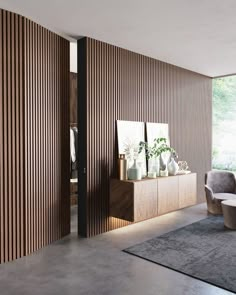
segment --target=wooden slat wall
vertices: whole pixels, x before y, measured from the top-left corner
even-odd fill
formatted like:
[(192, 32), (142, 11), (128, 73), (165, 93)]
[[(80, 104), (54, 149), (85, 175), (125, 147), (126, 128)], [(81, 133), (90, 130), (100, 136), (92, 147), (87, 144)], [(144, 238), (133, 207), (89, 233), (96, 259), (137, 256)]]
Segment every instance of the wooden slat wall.
[[(87, 207), (86, 214), (81, 211), (79, 215), (86, 220), (81, 220), (81, 224), (87, 224), (86, 228), (80, 228), (80, 232), (87, 236), (91, 236), (126, 225), (127, 222), (113, 218), (109, 218), (109, 178), (116, 176), (117, 151), (116, 132), (116, 120), (126, 120), (169, 123), (170, 135), (171, 142), (178, 152), (181, 160), (187, 160), (192, 171), (197, 172), (198, 176), (198, 202), (202, 202), (204, 198), (203, 185), (205, 172), (211, 169), (211, 130), (212, 124), (211, 120), (212, 82), (210, 78), (157, 60), (88, 38), (78, 40), (78, 54), (86, 50), (86, 63), (81, 63), (78, 56), (78, 71), (80, 78), (78, 82), (79, 96), (80, 106), (85, 108), (78, 114), (87, 113), (83, 120), (79, 118), (80, 123), (79, 132), (86, 132), (86, 139), (84, 143), (87, 147), (87, 152), (78, 156), (82, 158), (87, 157), (86, 165), (80, 167), (79, 175), (82, 177), (84, 167), (88, 169), (86, 177), (87, 189), (79, 192), (80, 202), (85, 202)], [(81, 75), (86, 75), (84, 83)], [(80, 152), (86, 149), (81, 147)]]
[(69, 174), (69, 42), (23, 17), (0, 9), (0, 139), (0, 259), (1, 263), (21, 257), (34, 251), (62, 237), (70, 232)]
[(23, 49), (23, 40), (22, 36), (23, 28), (23, 18), (19, 16), (6, 11), (0, 10), (0, 263), (10, 261), (24, 255), (24, 169), (24, 144), (23, 146), (24, 128), (23, 124), (24, 118), (24, 114), (23, 110), (24, 104), (23, 81), (23, 61), (22, 57)]
[(26, 133), (26, 140), (25, 145), (27, 150), (26, 155), (26, 199), (25, 203), (26, 213), (26, 253), (30, 253), (62, 237), (70, 231), (69, 166), (69, 70), (69, 42), (55, 34), (28, 20), (25, 20), (25, 73), (27, 77), (25, 81), (26, 97), (25, 109), (26, 123), (25, 127)]

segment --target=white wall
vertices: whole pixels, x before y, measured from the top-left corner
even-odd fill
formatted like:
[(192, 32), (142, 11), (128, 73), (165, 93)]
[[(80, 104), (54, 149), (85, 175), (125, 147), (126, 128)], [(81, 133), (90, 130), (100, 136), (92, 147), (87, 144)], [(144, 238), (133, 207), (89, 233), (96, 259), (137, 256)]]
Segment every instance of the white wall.
[(70, 42), (70, 72), (78, 73), (77, 72), (77, 42)]

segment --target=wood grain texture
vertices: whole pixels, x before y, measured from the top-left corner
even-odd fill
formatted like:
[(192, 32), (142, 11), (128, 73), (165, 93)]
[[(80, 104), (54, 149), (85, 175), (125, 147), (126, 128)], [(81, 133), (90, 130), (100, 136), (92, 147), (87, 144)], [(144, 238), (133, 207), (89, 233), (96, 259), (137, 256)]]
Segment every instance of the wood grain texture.
[(179, 207), (182, 208), (193, 205), (193, 204), (197, 203), (197, 196), (196, 177), (197, 177), (196, 174), (191, 174), (187, 175), (179, 176)]
[[(91, 236), (129, 224), (120, 220), (109, 218), (109, 182), (111, 177), (116, 177), (118, 151), (117, 153), (116, 120), (125, 120), (169, 123), (171, 144), (177, 150), (181, 160), (186, 160), (191, 170), (198, 173), (198, 202), (204, 202), (204, 172), (211, 169), (212, 107), (212, 80), (205, 76), (138, 54), (88, 38), (78, 40), (78, 70), (80, 77), (78, 98), (80, 106), (80, 134), (83, 134), (79, 155), (81, 162), (79, 175), (83, 184), (80, 193), (80, 200), (86, 208), (85, 213), (81, 212), (80, 233), (86, 236)], [(81, 62), (80, 56), (83, 56), (84, 62)], [(85, 168), (87, 175), (82, 174)]]
[(113, 217), (131, 222), (137, 222), (154, 217), (186, 207), (191, 206), (196, 204), (197, 195), (196, 194), (196, 182), (197, 178), (195, 173), (187, 175), (165, 177), (159, 177), (155, 179), (146, 178), (139, 181), (123, 181), (116, 179), (112, 179), (110, 183), (110, 216)]
[(121, 219), (133, 222), (134, 220), (135, 222), (135, 218), (134, 207), (135, 209), (134, 200), (134, 184), (133, 182), (129, 182), (121, 181), (116, 179), (112, 179), (110, 185), (110, 216)]
[(71, 71), (70, 76), (70, 122), (73, 127), (75, 125), (72, 125), (78, 123), (77, 116), (77, 100), (78, 96), (77, 89), (77, 78), (78, 74), (76, 73), (72, 73)]
[(136, 182), (134, 184), (134, 219), (135, 221), (139, 221), (151, 218), (157, 216), (157, 181), (155, 180), (148, 180), (150, 181), (146, 181)]
[(23, 165), (24, 167), (24, 145), (23, 143), (24, 129), (23, 123), (24, 119), (24, 97), (23, 80), (24, 82), (23, 71), (24, 65), (22, 57), (23, 49), (23, 40), (22, 36), (23, 24), (23, 19), (22, 17), (0, 9), (0, 108), (0, 263), (10, 261), (24, 255), (24, 243), (25, 239), (24, 228), (24, 199), (25, 187)]
[(30, 219), (27, 222), (29, 225), (26, 231), (26, 255), (62, 237), (70, 232), (70, 201), (69, 196), (70, 192), (69, 183), (69, 116), (69, 42), (53, 33), (30, 21), (25, 18), (25, 28), (24, 45), (25, 53), (24, 57), (25, 61), (26, 88), (25, 117), (27, 118), (25, 128), (25, 145), (27, 150), (25, 161), (27, 168), (25, 178), (27, 189), (25, 203), (25, 216)]
[(157, 200), (158, 198), (157, 205), (158, 210), (158, 215), (160, 215), (179, 209), (179, 178), (178, 176), (174, 176), (172, 177), (168, 177), (158, 178), (158, 186), (157, 184), (158, 189)]
[(29, 20), (16, 14), (9, 12), (0, 9), (0, 144), (0, 263), (10, 261), (30, 253), (69, 233), (70, 229), (69, 171), (69, 42)]
[(112, 179), (110, 185), (110, 216), (118, 218), (124, 220), (132, 222), (137, 222), (157, 216), (157, 181), (152, 179), (137, 181), (123, 181), (116, 179)]

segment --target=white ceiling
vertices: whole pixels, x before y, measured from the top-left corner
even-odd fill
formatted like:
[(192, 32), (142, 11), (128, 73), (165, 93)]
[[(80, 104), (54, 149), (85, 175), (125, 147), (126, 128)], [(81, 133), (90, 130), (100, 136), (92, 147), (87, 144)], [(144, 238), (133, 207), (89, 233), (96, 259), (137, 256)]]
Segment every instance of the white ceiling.
[(19, 13), (66, 37), (88, 36), (127, 49), (212, 77), (236, 73), (236, 0), (230, 0), (4, 0), (0, 0), (0, 7)]

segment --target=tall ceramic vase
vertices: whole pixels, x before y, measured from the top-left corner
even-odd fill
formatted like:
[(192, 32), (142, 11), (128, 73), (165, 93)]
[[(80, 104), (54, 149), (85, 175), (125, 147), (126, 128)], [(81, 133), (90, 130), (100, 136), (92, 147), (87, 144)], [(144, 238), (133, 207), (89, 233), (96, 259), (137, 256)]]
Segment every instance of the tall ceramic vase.
[(160, 169), (159, 176), (164, 176), (164, 177), (168, 176), (168, 172), (167, 165), (163, 158), (162, 154), (161, 154), (159, 159), (160, 161)]
[(141, 180), (142, 178), (142, 170), (138, 164), (137, 165), (137, 161), (135, 158), (134, 163), (131, 167), (131, 168), (128, 169), (128, 179), (131, 180)]
[(175, 160), (173, 159), (175, 158), (171, 158), (171, 159), (168, 165), (168, 171), (169, 175), (173, 176), (176, 175), (179, 169), (179, 167)]

